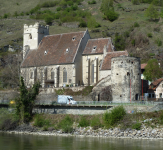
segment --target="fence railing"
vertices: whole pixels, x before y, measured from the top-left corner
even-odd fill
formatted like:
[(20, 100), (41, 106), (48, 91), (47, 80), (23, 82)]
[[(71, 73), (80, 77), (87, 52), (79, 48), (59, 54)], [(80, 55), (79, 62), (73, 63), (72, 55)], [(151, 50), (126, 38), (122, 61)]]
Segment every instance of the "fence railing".
[[(90, 105), (94, 106), (92, 105), (98, 106), (96, 105), (102, 106), (117, 105), (148, 105), (152, 106), (159, 105), (159, 104), (163, 105), (163, 102), (153, 101), (133, 101), (129, 102), (119, 101), (112, 102), (114, 101), (77, 101), (77, 104), (75, 105)], [(57, 101), (48, 100), (50, 101), (44, 100), (41, 100), (35, 101), (35, 104), (38, 105), (57, 105)], [(10, 104), (10, 100), (0, 100), (0, 104)]]

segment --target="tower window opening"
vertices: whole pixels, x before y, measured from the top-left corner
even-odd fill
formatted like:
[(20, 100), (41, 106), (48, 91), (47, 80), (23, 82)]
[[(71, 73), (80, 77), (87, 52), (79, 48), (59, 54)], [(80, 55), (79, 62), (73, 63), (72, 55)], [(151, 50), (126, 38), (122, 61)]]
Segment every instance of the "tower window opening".
[(127, 76), (131, 75), (129, 74), (131, 73), (127, 72)]

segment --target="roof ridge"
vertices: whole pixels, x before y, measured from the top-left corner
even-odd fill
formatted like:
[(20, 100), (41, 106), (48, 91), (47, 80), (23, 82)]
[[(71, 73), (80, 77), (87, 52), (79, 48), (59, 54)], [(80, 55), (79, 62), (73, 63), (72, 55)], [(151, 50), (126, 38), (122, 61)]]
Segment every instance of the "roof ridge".
[(86, 31), (80, 31), (76, 32), (72, 32), (66, 33), (56, 34), (44, 36), (47, 37), (54, 36), (66, 34), (78, 33), (82, 33), (83, 32), (84, 33)]

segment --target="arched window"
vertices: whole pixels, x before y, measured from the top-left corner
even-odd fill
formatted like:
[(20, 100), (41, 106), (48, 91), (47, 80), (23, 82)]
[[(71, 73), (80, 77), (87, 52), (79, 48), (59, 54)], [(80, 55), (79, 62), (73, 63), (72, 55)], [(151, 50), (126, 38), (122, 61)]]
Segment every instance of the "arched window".
[(92, 62), (91, 67), (91, 80), (93, 84), (94, 82), (94, 62)]
[(51, 79), (54, 80), (54, 71), (51, 71)]
[(65, 68), (63, 70), (63, 82), (67, 82), (67, 72)]

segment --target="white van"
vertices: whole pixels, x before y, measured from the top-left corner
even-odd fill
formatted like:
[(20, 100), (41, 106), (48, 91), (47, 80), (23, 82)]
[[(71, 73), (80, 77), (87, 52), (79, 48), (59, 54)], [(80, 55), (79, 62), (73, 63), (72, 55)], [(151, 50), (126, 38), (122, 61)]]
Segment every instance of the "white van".
[(77, 103), (73, 98), (72, 96), (66, 95), (58, 95), (57, 103), (60, 104), (77, 104)]

